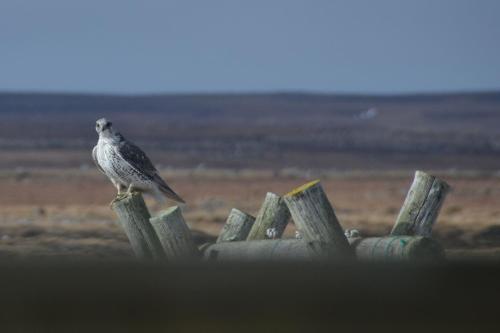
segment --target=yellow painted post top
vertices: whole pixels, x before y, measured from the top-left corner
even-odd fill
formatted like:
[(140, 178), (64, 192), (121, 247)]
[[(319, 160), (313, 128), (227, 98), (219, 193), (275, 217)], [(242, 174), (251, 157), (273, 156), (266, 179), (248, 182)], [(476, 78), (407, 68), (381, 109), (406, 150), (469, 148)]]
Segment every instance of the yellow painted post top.
[(302, 185), (294, 189), (285, 195), (286, 196), (295, 196), (318, 184), (321, 181), (318, 179), (313, 181), (312, 181)]

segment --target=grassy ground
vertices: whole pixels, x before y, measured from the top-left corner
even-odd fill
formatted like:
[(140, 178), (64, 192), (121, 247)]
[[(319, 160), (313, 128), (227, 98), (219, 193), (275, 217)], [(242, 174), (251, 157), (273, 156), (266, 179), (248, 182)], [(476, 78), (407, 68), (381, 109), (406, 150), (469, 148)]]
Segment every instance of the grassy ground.
[[(49, 169), (33, 171), (5, 171), (0, 174), (2, 189), (0, 193), (0, 256), (7, 257), (41, 256), (126, 257), (132, 254), (125, 235), (114, 222), (115, 217), (108, 205), (115, 195), (114, 189), (106, 178), (93, 170), (80, 170), (74, 169), (58, 170)], [(255, 215), (267, 191), (283, 194), (311, 179), (320, 178), (344, 228), (356, 228), (364, 235), (384, 235), (390, 231), (412, 180), (412, 174), (407, 172), (306, 172), (290, 169), (277, 172), (249, 170), (164, 170), (163, 175), (174, 189), (183, 196), (188, 203), (183, 209), (186, 220), (200, 243), (211, 239), (218, 234), (231, 208), (236, 207)], [(445, 245), (451, 257), (464, 256), (481, 257), (492, 254), (497, 256), (500, 243), (500, 206), (498, 202), (500, 191), (500, 176), (493, 174), (472, 172), (448, 173), (440, 174), (454, 187), (444, 205), (435, 230), (435, 237)], [(149, 208), (155, 213), (163, 208), (148, 199)], [(295, 233), (292, 223), (286, 230), (286, 235), (291, 236)]]

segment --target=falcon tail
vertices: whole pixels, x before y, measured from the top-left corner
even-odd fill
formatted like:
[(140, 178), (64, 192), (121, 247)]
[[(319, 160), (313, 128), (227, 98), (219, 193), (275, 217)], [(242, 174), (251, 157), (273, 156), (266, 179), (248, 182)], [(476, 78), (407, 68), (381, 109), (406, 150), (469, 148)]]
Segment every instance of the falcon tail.
[(170, 199), (179, 203), (184, 203), (186, 202), (169, 187), (165, 184), (161, 184), (163, 185), (158, 186), (159, 191), (166, 197), (169, 199)]

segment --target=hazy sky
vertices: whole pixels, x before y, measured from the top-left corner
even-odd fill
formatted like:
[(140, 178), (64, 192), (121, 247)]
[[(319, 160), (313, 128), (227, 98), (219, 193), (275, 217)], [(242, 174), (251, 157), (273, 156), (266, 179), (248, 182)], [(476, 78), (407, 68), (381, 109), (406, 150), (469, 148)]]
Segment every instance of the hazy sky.
[(379, 93), (500, 89), (500, 1), (472, 0), (357, 1), (307, 0), (190, 1), (62, 0), (0, 0), (0, 90), (11, 90), (138, 93), (161, 92), (267, 91), (301, 90), (327, 92), (372, 92)]

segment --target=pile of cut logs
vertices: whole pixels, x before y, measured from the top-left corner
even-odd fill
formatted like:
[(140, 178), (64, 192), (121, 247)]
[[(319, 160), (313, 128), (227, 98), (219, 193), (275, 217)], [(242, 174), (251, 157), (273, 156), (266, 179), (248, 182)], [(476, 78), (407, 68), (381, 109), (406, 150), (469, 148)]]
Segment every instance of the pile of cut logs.
[[(133, 250), (137, 257), (171, 261), (191, 259), (213, 261), (292, 261), (337, 260), (351, 259), (383, 261), (400, 260), (431, 260), (443, 258), (444, 252), (439, 243), (431, 238), (432, 229), (449, 188), (446, 182), (418, 170), (391, 232), (388, 236), (363, 238), (357, 230), (343, 230), (327, 197), (319, 181), (314, 181), (301, 186), (282, 196), (268, 192), (256, 217), (236, 209), (232, 209), (223, 228), (215, 243), (196, 246), (195, 242), (178, 206), (172, 207), (162, 212), (156, 217), (151, 217), (143, 199), (140, 194), (135, 193), (113, 203), (112, 207), (118, 216), (120, 224), (129, 238)], [(281, 239), (287, 225), (292, 220), (297, 230), (295, 239)]]

